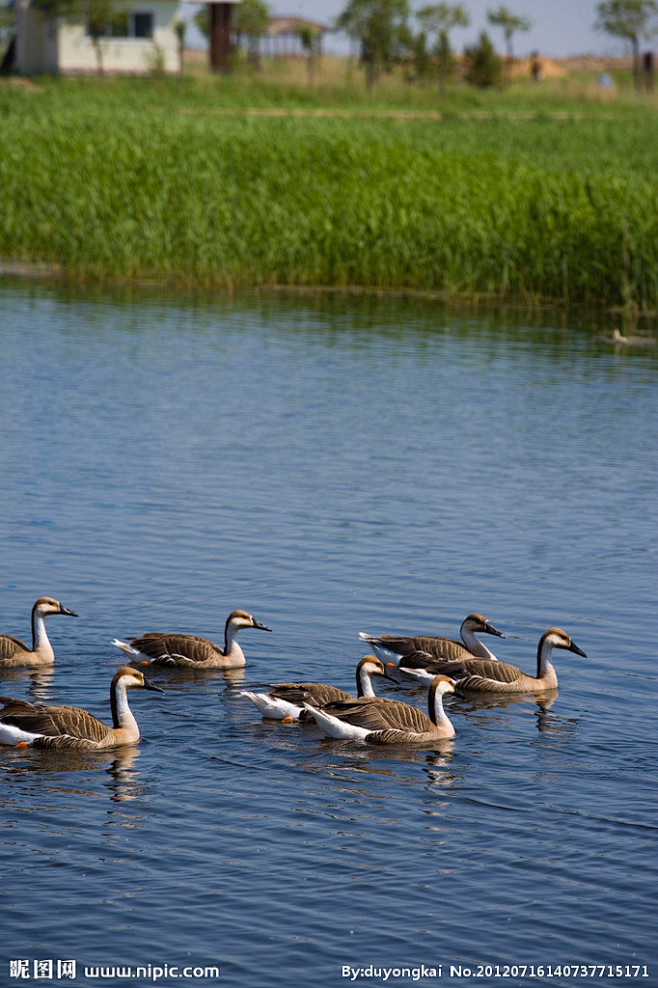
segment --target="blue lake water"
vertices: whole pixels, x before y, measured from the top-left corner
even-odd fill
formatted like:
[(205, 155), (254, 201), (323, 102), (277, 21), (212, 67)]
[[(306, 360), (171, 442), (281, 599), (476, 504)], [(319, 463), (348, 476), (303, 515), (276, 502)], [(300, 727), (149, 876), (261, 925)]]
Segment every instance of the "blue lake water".
[[(98, 755), (0, 749), (2, 846), (0, 983), (117, 984), (215, 984), (229, 988), (362, 985), (658, 985), (656, 890), (656, 617), (658, 346), (616, 349), (601, 342), (589, 317), (464, 312), (426, 301), (331, 297), (214, 299), (149, 290), (101, 293), (6, 279), (0, 283), (0, 469), (2, 478), (0, 631), (29, 639), (30, 606), (39, 595), (52, 594), (80, 616), (48, 620), (57, 661), (51, 673), (4, 672), (0, 692), (42, 702), (78, 704), (109, 721), (108, 686), (122, 658), (110, 641), (150, 630), (185, 630), (221, 641), (227, 613), (241, 607), (274, 630), (241, 634), (248, 664), (241, 673), (152, 671), (166, 694), (132, 694), (143, 740), (135, 747)], [(352, 689), (362, 631), (455, 634), (470, 611), (483, 612), (506, 636), (495, 653), (533, 673), (538, 638), (551, 625), (563, 627), (589, 657), (556, 652), (560, 691), (553, 702), (450, 699), (447, 704), (457, 737), (435, 749), (383, 748), (323, 740), (316, 728), (263, 722), (239, 689), (285, 680), (313, 679)], [(379, 685), (379, 692), (425, 706), (425, 690), (404, 683)]]

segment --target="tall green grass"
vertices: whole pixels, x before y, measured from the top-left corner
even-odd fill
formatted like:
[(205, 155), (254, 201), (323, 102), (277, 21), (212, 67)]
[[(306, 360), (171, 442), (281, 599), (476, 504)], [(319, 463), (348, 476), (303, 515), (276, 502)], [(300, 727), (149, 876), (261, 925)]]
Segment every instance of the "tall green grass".
[(59, 264), (70, 276), (121, 279), (164, 279), (179, 284), (231, 287), (271, 284), (356, 286), (434, 291), (445, 295), (631, 306), (646, 312), (658, 309), (658, 168), (654, 111), (642, 108), (616, 113), (607, 109), (556, 121), (542, 107), (533, 119), (517, 119), (501, 95), (491, 101), (485, 120), (448, 112), (441, 121), (363, 118), (263, 117), (220, 113), (208, 90), (139, 80), (95, 84), (88, 80), (60, 80), (33, 92), (5, 86), (0, 89), (0, 257)]

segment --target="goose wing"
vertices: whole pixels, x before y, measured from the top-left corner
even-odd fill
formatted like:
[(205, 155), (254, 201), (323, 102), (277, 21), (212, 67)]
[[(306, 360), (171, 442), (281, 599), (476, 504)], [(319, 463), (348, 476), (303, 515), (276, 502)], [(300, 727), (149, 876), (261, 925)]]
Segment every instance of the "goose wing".
[(210, 640), (196, 636), (185, 634), (148, 633), (139, 638), (131, 640), (131, 646), (151, 658), (155, 664), (186, 663), (190, 664), (205, 661), (214, 656), (224, 654), (220, 648)]
[[(453, 660), (471, 657), (472, 653), (459, 640), (436, 636), (403, 636), (385, 635), (378, 638), (371, 638), (372, 643), (406, 659), (409, 655), (417, 653), (424, 653), (431, 659), (438, 659)], [(409, 664), (405, 660), (405, 665)]]
[(102, 742), (111, 730), (108, 726), (83, 709), (74, 707), (62, 706), (50, 709), (50, 714), (60, 736), (91, 742)]
[(354, 725), (373, 731), (392, 729), (415, 733), (420, 733), (433, 729), (433, 725), (427, 715), (417, 708), (399, 701), (385, 698), (362, 698), (325, 705), (324, 711)]
[[(407, 731), (394, 729), (389, 729), (371, 732), (365, 740), (371, 744), (379, 745), (400, 744), (408, 743), (415, 740)], [(422, 740), (430, 740), (423, 736)], [(421, 732), (418, 732), (420, 738)], [(435, 739), (430, 739), (434, 742)], [(436, 738), (437, 741), (441, 739)]]
[(453, 678), (456, 688), (464, 690), (487, 690), (493, 692), (500, 690), (504, 691), (509, 685), (517, 683), (524, 675), (521, 670), (509, 663), (474, 658), (463, 662), (444, 663), (439, 671)]
[(47, 706), (13, 698), (0, 696), (0, 702), (3, 706), (0, 712), (0, 718), (3, 722), (17, 727), (29, 733), (57, 736), (59, 731), (51, 715), (50, 710)]
[(423, 636), (413, 638), (414, 648), (417, 652), (429, 654), (433, 660), (441, 660), (452, 661), (471, 657), (472, 653), (467, 649), (463, 643), (457, 640), (443, 637)]
[(332, 686), (313, 682), (303, 682), (301, 683), (290, 683), (276, 684), (270, 691), (271, 696), (288, 701), (301, 707), (306, 703), (316, 706), (324, 707), (328, 703), (340, 701), (347, 701), (352, 699), (351, 694)]
[(12, 658), (17, 652), (24, 651), (29, 652), (30, 650), (27, 645), (18, 638), (8, 635), (0, 635), (0, 661)]
[[(40, 735), (48, 739), (74, 739), (95, 742), (100, 742), (106, 737), (109, 728), (86, 711), (79, 708), (64, 706), (48, 706), (0, 696), (3, 708), (0, 712), (0, 719), (29, 733)], [(49, 741), (43, 743), (53, 747)]]

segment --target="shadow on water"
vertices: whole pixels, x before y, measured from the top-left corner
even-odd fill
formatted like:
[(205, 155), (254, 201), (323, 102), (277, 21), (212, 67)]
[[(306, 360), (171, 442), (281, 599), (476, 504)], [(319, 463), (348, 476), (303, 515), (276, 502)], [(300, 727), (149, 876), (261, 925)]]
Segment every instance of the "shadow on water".
[(179, 666), (155, 665), (140, 662), (131, 664), (145, 673), (150, 681), (156, 682), (165, 689), (168, 683), (170, 687), (184, 687), (193, 685), (204, 684), (208, 686), (237, 686), (245, 680), (245, 673), (243, 668), (225, 670), (219, 669), (197, 669)]

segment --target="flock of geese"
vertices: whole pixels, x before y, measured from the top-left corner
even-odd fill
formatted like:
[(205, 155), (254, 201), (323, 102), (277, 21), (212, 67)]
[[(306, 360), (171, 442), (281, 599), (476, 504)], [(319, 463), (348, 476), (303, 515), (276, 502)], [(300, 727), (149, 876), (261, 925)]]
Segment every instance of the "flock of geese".
[[(498, 659), (477, 635), (505, 638), (483, 615), (469, 614), (461, 624), (460, 640), (437, 636), (359, 635), (373, 653), (361, 658), (356, 671), (356, 697), (331, 685), (309, 682), (275, 684), (266, 694), (243, 690), (240, 695), (252, 702), (263, 718), (289, 722), (314, 721), (327, 737), (363, 741), (373, 744), (424, 743), (454, 738), (455, 729), (443, 707), (443, 697), (449, 693), (540, 694), (557, 688), (557, 675), (551, 659), (553, 649), (564, 649), (585, 657), (585, 653), (560, 628), (550, 628), (539, 639), (535, 676)], [(239, 631), (248, 628), (272, 631), (243, 610), (234, 610), (226, 620), (223, 648), (207, 639), (187, 634), (148, 633), (127, 643), (116, 638), (113, 642), (132, 662), (117, 670), (110, 685), (112, 725), (106, 725), (81, 707), (43, 705), (0, 695), (0, 744), (51, 749), (70, 748), (96, 750), (137, 743), (141, 732), (129, 706), (126, 692), (131, 689), (163, 690), (143, 676), (143, 665), (182, 667), (192, 669), (233, 669), (245, 666), (245, 655), (236, 639)], [(46, 632), (45, 618), (56, 614), (78, 616), (52, 597), (40, 597), (32, 608), (32, 648), (11, 635), (0, 635), (0, 669), (52, 667), (55, 656)], [(392, 679), (391, 668), (417, 682), (428, 684), (428, 714), (400, 700), (375, 696), (372, 680), (376, 675)]]

